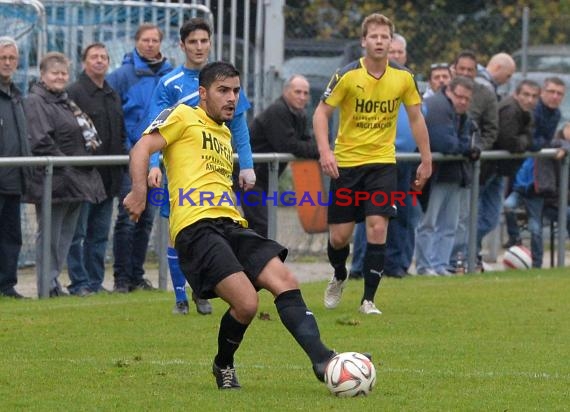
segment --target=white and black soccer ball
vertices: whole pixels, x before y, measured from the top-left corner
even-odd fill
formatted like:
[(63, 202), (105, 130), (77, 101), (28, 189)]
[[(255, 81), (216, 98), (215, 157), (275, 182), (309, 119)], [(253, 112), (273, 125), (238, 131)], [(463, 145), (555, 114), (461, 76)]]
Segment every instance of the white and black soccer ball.
[(368, 395), (372, 390), (376, 382), (376, 373), (374, 365), (365, 355), (355, 352), (345, 352), (337, 355), (332, 358), (327, 365), (325, 371), (325, 382), (327, 387), (332, 394), (342, 397), (352, 397), (360, 395)]
[(503, 261), (503, 265), (508, 269), (522, 269), (524, 270), (532, 268), (532, 255), (530, 250), (524, 246), (520, 245), (515, 245), (506, 250), (504, 254)]

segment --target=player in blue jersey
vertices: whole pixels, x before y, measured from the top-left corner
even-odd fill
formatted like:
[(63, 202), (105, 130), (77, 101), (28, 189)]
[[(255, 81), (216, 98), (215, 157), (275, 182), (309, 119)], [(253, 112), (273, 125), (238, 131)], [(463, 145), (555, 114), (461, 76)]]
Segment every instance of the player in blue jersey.
[[(150, 103), (148, 125), (165, 109), (180, 104), (191, 106), (197, 106), (199, 102), (198, 79), (200, 71), (206, 64), (209, 56), (211, 45), (211, 27), (206, 21), (200, 18), (194, 18), (185, 22), (180, 30), (180, 46), (186, 57), (185, 63), (161, 78), (155, 89)], [(239, 185), (244, 190), (251, 189), (255, 183), (255, 179), (249, 133), (247, 125), (246, 112), (250, 106), (249, 102), (241, 90), (234, 117), (228, 124), (232, 135), (232, 142), (239, 156)], [(173, 313), (188, 314), (188, 301), (185, 289), (186, 280), (179, 266), (178, 257), (174, 248), (169, 244), (168, 251), (168, 262), (176, 299), (176, 303)], [(148, 179), (149, 187), (157, 188), (161, 186), (163, 178), (159, 163), (159, 154), (155, 153), (151, 158)], [(198, 313), (205, 314), (210, 314), (212, 310), (209, 301), (192, 293), (192, 298), (195, 302)], [(164, 201), (160, 212), (163, 217), (169, 218), (169, 202)], [(166, 188), (166, 177), (164, 176), (164, 184)], [(165, 196), (169, 191), (165, 190)]]

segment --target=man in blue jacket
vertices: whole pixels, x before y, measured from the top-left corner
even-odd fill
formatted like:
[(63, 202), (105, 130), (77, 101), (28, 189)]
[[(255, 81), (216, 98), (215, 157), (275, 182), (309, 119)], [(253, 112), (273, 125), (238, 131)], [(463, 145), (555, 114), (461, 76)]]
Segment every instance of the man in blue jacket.
[[(418, 274), (432, 276), (447, 276), (451, 275), (447, 268), (451, 255), (459, 222), (459, 214), (461, 206), (461, 188), (471, 184), (472, 178), (468, 165), (462, 161), (439, 162), (431, 178), (428, 205), (418, 227), (416, 235), (416, 265)], [(473, 124), (467, 114), (474, 87), (473, 79), (462, 76), (458, 76), (438, 92), (424, 101), (423, 109), (430, 138), (431, 151), (447, 154), (462, 154), (475, 161), (480, 154), (480, 149), (473, 140)]]
[[(148, 112), (152, 93), (159, 79), (172, 70), (172, 66), (160, 52), (160, 48), (163, 36), (159, 28), (152, 24), (147, 23), (140, 25), (135, 35), (135, 48), (132, 52), (125, 55), (121, 66), (108, 76), (107, 81), (116, 92), (120, 95), (123, 107), (125, 127), (127, 136), (127, 150), (134, 146), (147, 126)], [(152, 285), (144, 276), (144, 263), (153, 221), (154, 211), (152, 207), (148, 207), (137, 222), (130, 221), (128, 214), (122, 205), (123, 199), (131, 189), (131, 182), (129, 174), (125, 171), (121, 186), (118, 215), (114, 230), (113, 246), (114, 258), (114, 275), (115, 279), (114, 290), (120, 293), (125, 293), (138, 289), (153, 289)]]
[[(184, 23), (180, 30), (180, 46), (185, 55), (185, 63), (161, 78), (154, 90), (150, 103), (148, 124), (152, 123), (162, 110), (181, 104), (192, 106), (197, 106), (199, 102), (198, 85), (198, 77), (201, 69), (207, 63), (211, 46), (211, 28), (207, 21), (201, 18), (192, 18)], [(236, 112), (232, 120), (227, 123), (232, 135), (232, 144), (236, 149), (239, 156), (239, 184), (244, 190), (251, 189), (255, 181), (249, 131), (247, 125), (246, 112), (251, 106), (241, 89), (237, 104)], [(188, 301), (185, 289), (186, 280), (179, 266), (177, 253), (173, 246), (169, 245), (167, 253), (170, 272), (175, 294), (176, 302), (173, 313), (188, 314)], [(149, 186), (159, 188), (162, 183), (162, 174), (159, 163), (159, 154), (155, 153), (151, 158), (148, 180)], [(199, 314), (209, 314), (213, 311), (209, 302), (192, 293), (192, 298)], [(168, 218), (170, 213), (170, 206), (166, 198), (161, 204), (160, 213), (162, 217)], [(166, 176), (163, 185), (167, 185)]]

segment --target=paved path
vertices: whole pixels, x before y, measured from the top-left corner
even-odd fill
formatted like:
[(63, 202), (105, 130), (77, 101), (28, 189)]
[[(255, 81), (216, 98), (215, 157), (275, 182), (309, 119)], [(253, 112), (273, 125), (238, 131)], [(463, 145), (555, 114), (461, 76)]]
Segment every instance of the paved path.
[[(298, 278), (301, 283), (328, 280), (332, 274), (332, 270), (326, 258), (317, 258), (312, 262), (288, 261), (287, 264)], [(19, 292), (28, 297), (37, 297), (37, 289), (35, 267), (20, 270), (18, 278), (18, 284), (16, 288)], [(151, 264), (146, 275), (156, 287), (158, 284), (158, 270), (155, 264)], [(112, 290), (113, 286), (112, 268), (108, 266), (104, 285), (107, 289)], [(485, 263), (486, 271), (500, 271), (505, 269), (500, 261), (496, 263)], [(69, 282), (66, 269), (60, 276), (60, 281), (65, 287)], [(545, 252), (544, 267), (549, 267), (550, 261)], [(570, 262), (570, 252), (566, 253), (566, 262)], [(169, 280), (168, 279), (168, 289), (173, 290)], [(414, 272), (413, 266), (410, 272)]]

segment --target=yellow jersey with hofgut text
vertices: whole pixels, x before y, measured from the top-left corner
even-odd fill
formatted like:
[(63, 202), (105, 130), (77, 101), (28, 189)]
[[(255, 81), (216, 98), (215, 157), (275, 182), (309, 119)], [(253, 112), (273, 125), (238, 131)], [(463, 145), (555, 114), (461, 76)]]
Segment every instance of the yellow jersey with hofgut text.
[(364, 57), (338, 70), (331, 79), (322, 97), (323, 102), (339, 109), (339, 128), (335, 143), (334, 153), (339, 167), (352, 167), (366, 164), (381, 163), (395, 163), (395, 140), (398, 111), (401, 103), (409, 106), (421, 104), (421, 97), (412, 73), (408, 69), (393, 62), (389, 62), (383, 75), (378, 79), (368, 73), (364, 65)]
[(247, 228), (247, 223), (236, 208), (236, 200), (232, 190), (233, 155), (231, 143), (231, 133), (226, 125), (217, 123), (209, 117), (202, 108), (179, 105), (174, 108), (164, 109), (145, 131), (144, 135), (158, 131), (167, 143), (162, 151), (168, 182), (168, 190), (170, 198), (170, 233), (173, 244), (178, 233), (186, 227), (202, 219), (229, 218)]

